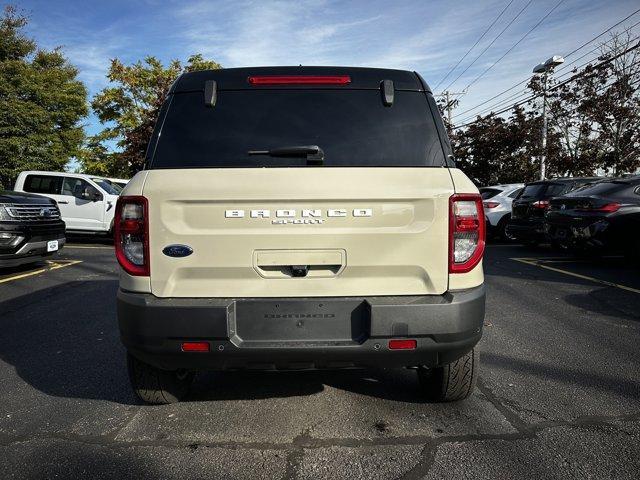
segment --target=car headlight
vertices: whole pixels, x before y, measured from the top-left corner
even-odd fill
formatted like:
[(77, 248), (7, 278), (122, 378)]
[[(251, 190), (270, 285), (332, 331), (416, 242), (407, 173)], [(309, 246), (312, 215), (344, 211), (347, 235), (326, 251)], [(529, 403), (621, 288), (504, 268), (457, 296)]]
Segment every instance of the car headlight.
[(9, 246), (14, 246), (20, 243), (23, 239), (23, 237), (17, 233), (11, 232), (4, 232), (0, 231), (0, 246), (4, 247)]
[(12, 218), (9, 214), (6, 204), (0, 204), (0, 221), (12, 220)]

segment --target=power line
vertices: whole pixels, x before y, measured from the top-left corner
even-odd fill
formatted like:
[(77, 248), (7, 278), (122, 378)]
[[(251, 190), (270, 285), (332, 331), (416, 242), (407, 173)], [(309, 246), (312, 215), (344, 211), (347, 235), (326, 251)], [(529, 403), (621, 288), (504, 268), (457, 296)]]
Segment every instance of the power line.
[[(505, 94), (521, 85), (528, 83), (531, 77), (527, 76), (528, 77), (514, 85), (484, 101), (460, 113), (453, 115), (453, 118), (459, 117), (480, 107)], [(596, 40), (638, 13), (640, 9), (638, 9), (626, 17), (599, 34), (564, 56), (566, 59), (575, 53)], [(594, 51), (601, 47), (597, 47), (597, 48), (567, 64), (558, 70), (559, 71), (563, 70)], [(640, 22), (638, 22), (626, 29), (629, 30), (640, 24)], [(623, 32), (614, 35), (615, 39)], [(489, 108), (494, 108), (493, 106)]]
[[(523, 105), (534, 99), (539, 98), (541, 94), (534, 94), (520, 101), (511, 106), (496, 112), (492, 112), (492, 116), (499, 115), (519, 106)], [(595, 69), (605, 64), (609, 63), (623, 55), (631, 51), (640, 47), (640, 42), (634, 45), (635, 46), (630, 47), (610, 58), (608, 58), (593, 66)], [(574, 74), (571, 78), (559, 83), (548, 89), (549, 92), (557, 89), (568, 83), (577, 79), (585, 74), (585, 71)], [(466, 127), (476, 122), (474, 121), (466, 123), (453, 127), (455, 129)]]
[(640, 9), (637, 9), (626, 17), (612, 26), (611, 27), (592, 39), (584, 44), (578, 47), (566, 55), (565, 57), (567, 57), (571, 55), (580, 50), (597, 39), (625, 21), (633, 16), (639, 12), (640, 12)]
[(510, 0), (509, 2), (489, 26), (482, 34), (473, 45), (463, 56), (456, 64), (453, 68), (451, 68), (447, 74), (440, 80), (434, 88), (434, 90), (437, 89), (440, 84), (449, 77), (449, 76), (460, 64), (485, 36), (502, 16), (515, 0)]
[(527, 3), (507, 25), (477, 57), (443, 90), (447, 90), (477, 61), (502, 35), (521, 15), (527, 8), (531, 4), (533, 0), (529, 0)]
[[(467, 122), (476, 116), (482, 116), (488, 113), (492, 110), (504, 106), (521, 97), (525, 97), (528, 93), (525, 89), (524, 91), (514, 94), (493, 104), (479, 112), (462, 120), (463, 123)], [(556, 81), (574, 73), (573, 70), (564, 73), (564, 74), (555, 76)], [(585, 54), (566, 65), (566, 67), (558, 70), (556, 73), (575, 63), (589, 54)], [(592, 59), (573, 68), (575, 69), (579, 69), (591, 63), (595, 59)], [(463, 114), (476, 109), (479, 105), (458, 114), (453, 115), (452, 118), (463, 115)], [(640, 39), (640, 34), (629, 41), (633, 42)], [(516, 85), (517, 86), (529, 81), (531, 77), (528, 77), (526, 80)], [(590, 52), (589, 53), (599, 49), (600, 46)], [(616, 38), (621, 34), (617, 34), (615, 38)], [(515, 86), (511, 88), (512, 90)], [(498, 97), (495, 96), (491, 98)]]
[(497, 60), (486, 69), (478, 76), (464, 88), (465, 91), (480, 79), (498, 63), (503, 59), (518, 45), (531, 33), (549, 17), (565, 0), (560, 0), (552, 9), (537, 22), (534, 26), (511, 47)]

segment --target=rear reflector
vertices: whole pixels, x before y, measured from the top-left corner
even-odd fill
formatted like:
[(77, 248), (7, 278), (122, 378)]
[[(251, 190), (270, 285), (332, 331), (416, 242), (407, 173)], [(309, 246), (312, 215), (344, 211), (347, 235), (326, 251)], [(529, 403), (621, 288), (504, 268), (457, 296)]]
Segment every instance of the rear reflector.
[(180, 345), (183, 352), (210, 352), (210, 346), (208, 342), (184, 342)]
[(392, 350), (416, 349), (417, 345), (417, 341), (414, 339), (400, 339), (396, 340), (390, 340), (387, 347)]
[(351, 82), (350, 76), (251, 76), (247, 78), (250, 85), (283, 85), (287, 84), (310, 85), (345, 85)]

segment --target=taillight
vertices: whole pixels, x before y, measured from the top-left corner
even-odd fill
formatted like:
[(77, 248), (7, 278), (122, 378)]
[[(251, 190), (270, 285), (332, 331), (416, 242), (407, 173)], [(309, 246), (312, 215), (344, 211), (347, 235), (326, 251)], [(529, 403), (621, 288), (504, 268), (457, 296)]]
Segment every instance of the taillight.
[(587, 206), (575, 209), (578, 211), (589, 212), (611, 213), (615, 212), (619, 210), (621, 206), (618, 202), (612, 202), (599, 207), (595, 207)]
[(142, 196), (120, 196), (117, 202), (114, 223), (114, 241), (117, 260), (124, 270), (129, 274), (135, 276), (150, 276), (149, 257), (148, 200)]
[(312, 85), (345, 85), (351, 82), (350, 76), (343, 75), (333, 76), (309, 76), (300, 75), (296, 76), (251, 76), (247, 78), (250, 85), (283, 85), (287, 84)]
[(500, 204), (499, 202), (491, 201), (485, 201), (487, 202), (483, 202), (484, 208), (486, 208), (490, 209), (498, 207)]
[(485, 222), (482, 199), (479, 194), (456, 194), (450, 197), (450, 250), (449, 273), (463, 273), (468, 272), (478, 265), (482, 258), (484, 252), (486, 236)]
[(545, 210), (550, 208), (550, 204), (549, 200), (539, 200), (535, 202), (532, 205), (534, 208), (539, 209)]

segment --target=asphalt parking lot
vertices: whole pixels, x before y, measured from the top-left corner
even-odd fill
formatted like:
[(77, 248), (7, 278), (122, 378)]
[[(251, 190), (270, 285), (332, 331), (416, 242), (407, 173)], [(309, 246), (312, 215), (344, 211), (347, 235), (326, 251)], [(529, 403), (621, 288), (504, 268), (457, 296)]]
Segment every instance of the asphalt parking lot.
[(142, 406), (131, 393), (126, 374), (124, 349), (119, 343), (115, 314), (117, 267), (109, 244), (72, 241), (55, 261), (43, 265), (0, 272), (0, 478), (235, 478), (356, 479), (479, 478), (638, 478), (640, 462), (640, 269), (616, 257), (592, 261), (570, 258), (548, 250), (506, 245), (489, 246), (485, 261), (488, 298), (485, 334), (480, 346), (482, 366), (476, 394), (466, 402), (446, 405), (426, 403), (419, 395), (414, 371), (368, 371), (201, 374), (187, 402), (166, 406)]

